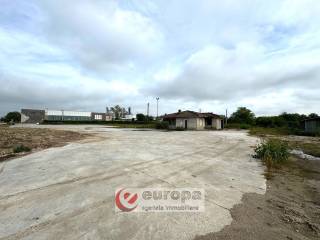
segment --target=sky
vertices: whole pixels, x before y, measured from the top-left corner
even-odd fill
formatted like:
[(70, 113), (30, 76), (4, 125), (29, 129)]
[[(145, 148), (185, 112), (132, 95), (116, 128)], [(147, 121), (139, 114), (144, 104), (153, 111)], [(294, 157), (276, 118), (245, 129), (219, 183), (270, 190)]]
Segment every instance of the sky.
[(107, 106), (120, 105), (124, 107), (132, 107), (134, 113), (145, 113), (149, 101), (151, 114), (156, 115), (156, 97), (159, 97), (159, 114), (175, 112), (179, 109), (224, 114), (226, 109), (231, 113), (241, 106), (249, 107), (256, 115), (275, 115), (284, 112), (295, 112), (307, 114), (320, 111), (320, 0), (314, 0), (174, 0), (170, 1), (156, 0), (0, 0), (0, 116), (7, 112), (23, 108), (75, 110), (104, 112)]

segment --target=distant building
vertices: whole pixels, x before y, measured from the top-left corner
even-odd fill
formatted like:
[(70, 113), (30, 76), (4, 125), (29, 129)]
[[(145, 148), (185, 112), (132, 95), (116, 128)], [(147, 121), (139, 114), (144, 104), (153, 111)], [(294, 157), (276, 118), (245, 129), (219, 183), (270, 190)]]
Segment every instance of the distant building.
[(313, 118), (304, 120), (304, 126), (305, 132), (310, 133), (320, 133), (320, 117), (315, 117), (317, 118)]
[(223, 120), (219, 115), (211, 113), (202, 113), (191, 111), (180, 111), (180, 109), (177, 113), (167, 114), (161, 117), (163, 121), (167, 121), (169, 124), (169, 128), (172, 129), (180, 128), (193, 130), (210, 129), (222, 129), (223, 127)]
[(55, 110), (46, 110), (26, 109), (21, 109), (21, 123), (40, 123), (44, 121), (44, 120), (55, 121), (110, 121), (112, 120), (112, 116), (106, 113), (88, 112), (75, 111)]

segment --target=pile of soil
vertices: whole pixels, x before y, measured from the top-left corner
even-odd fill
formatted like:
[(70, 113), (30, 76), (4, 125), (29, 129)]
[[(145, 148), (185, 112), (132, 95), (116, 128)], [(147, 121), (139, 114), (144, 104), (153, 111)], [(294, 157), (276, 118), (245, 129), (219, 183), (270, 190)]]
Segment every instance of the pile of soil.
[(320, 239), (320, 161), (314, 161), (304, 160), (291, 157), (289, 163), (279, 169), (270, 171), (265, 175), (268, 177), (266, 194), (262, 195), (250, 193), (243, 196), (242, 203), (235, 206), (231, 211), (233, 222), (219, 232), (207, 234), (203, 236), (197, 236), (195, 240), (224, 240), (228, 239), (245, 240), (257, 240), (284, 239), (288, 240), (301, 239)]
[(87, 134), (77, 132), (60, 130), (38, 128), (29, 128), (9, 127), (5, 125), (0, 125), (0, 162), (19, 155), (23, 155), (27, 153), (21, 153), (17, 154), (13, 152), (14, 147), (21, 145), (25, 146), (29, 148), (33, 151), (37, 151), (51, 147), (56, 147), (63, 146), (70, 142), (81, 140), (91, 135)]

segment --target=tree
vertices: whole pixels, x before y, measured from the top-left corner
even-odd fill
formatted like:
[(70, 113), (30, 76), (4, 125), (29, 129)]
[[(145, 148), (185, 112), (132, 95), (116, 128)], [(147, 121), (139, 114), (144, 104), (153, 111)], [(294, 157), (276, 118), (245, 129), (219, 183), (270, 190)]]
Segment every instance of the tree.
[(116, 120), (117, 118), (117, 120), (120, 119), (121, 117), (125, 117), (123, 116), (127, 113), (126, 112), (125, 108), (123, 108), (118, 105), (117, 105), (113, 107), (111, 107), (111, 111), (113, 114)]
[(255, 116), (253, 112), (245, 107), (239, 107), (236, 112), (233, 113), (230, 118), (229, 121), (233, 123), (249, 124), (253, 124), (255, 120)]
[(315, 113), (312, 113), (308, 115), (308, 118), (315, 118), (319, 117), (319, 115)]
[(141, 113), (138, 113), (136, 116), (137, 121), (140, 122), (144, 122), (153, 121), (154, 119), (154, 117), (145, 115)]
[(11, 121), (16, 123), (21, 121), (21, 114), (18, 112), (10, 112), (4, 117), (4, 121), (7, 122), (11, 122)]
[(144, 114), (140, 113), (136, 114), (136, 117), (137, 121), (142, 122), (144, 122), (146, 120), (146, 116)]

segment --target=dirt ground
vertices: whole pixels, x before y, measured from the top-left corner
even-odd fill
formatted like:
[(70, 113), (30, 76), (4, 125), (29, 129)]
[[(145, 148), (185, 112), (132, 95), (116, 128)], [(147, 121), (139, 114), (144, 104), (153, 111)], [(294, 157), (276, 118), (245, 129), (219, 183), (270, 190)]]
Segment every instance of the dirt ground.
[(248, 193), (244, 194), (241, 204), (236, 205), (232, 208), (231, 213), (233, 219), (232, 223), (219, 232), (207, 234), (203, 236), (199, 236), (194, 239), (199, 240), (229, 240), (233, 239), (246, 240), (293, 239), (320, 239), (320, 161), (315, 161), (303, 160), (295, 158), (291, 158), (289, 163), (281, 168), (268, 173), (267, 190), (265, 195), (253, 193)]
[(0, 161), (6, 160), (10, 158), (23, 155), (28, 154), (27, 152), (15, 153), (13, 152), (13, 148), (18, 145), (23, 145), (30, 148), (32, 152), (38, 151), (44, 149), (52, 147), (58, 147), (63, 146), (70, 142), (77, 141), (89, 136), (90, 135), (72, 131), (68, 131), (52, 129), (40, 128), (30, 128), (10, 127), (6, 125), (0, 125)]
[[(264, 194), (266, 190), (266, 181), (264, 177), (264, 168), (256, 159), (252, 158), (253, 148), (259, 139), (238, 131), (163, 131), (110, 128), (105, 126), (52, 126), (96, 135), (102, 138), (97, 141), (82, 141), (55, 148), (51, 148), (8, 161), (0, 164), (0, 239), (12, 240), (17, 239), (67, 239), (140, 239), (170, 239), (189, 240), (198, 235), (221, 230), (225, 226), (231, 224), (232, 218), (229, 210), (241, 201), (243, 194), (250, 192)], [(185, 212), (175, 213), (171, 212), (155, 213), (138, 212), (124, 213), (115, 211), (114, 196), (116, 189), (123, 188), (200, 188), (205, 190), (205, 211), (197, 213)], [(37, 125), (38, 129), (47, 126)]]

